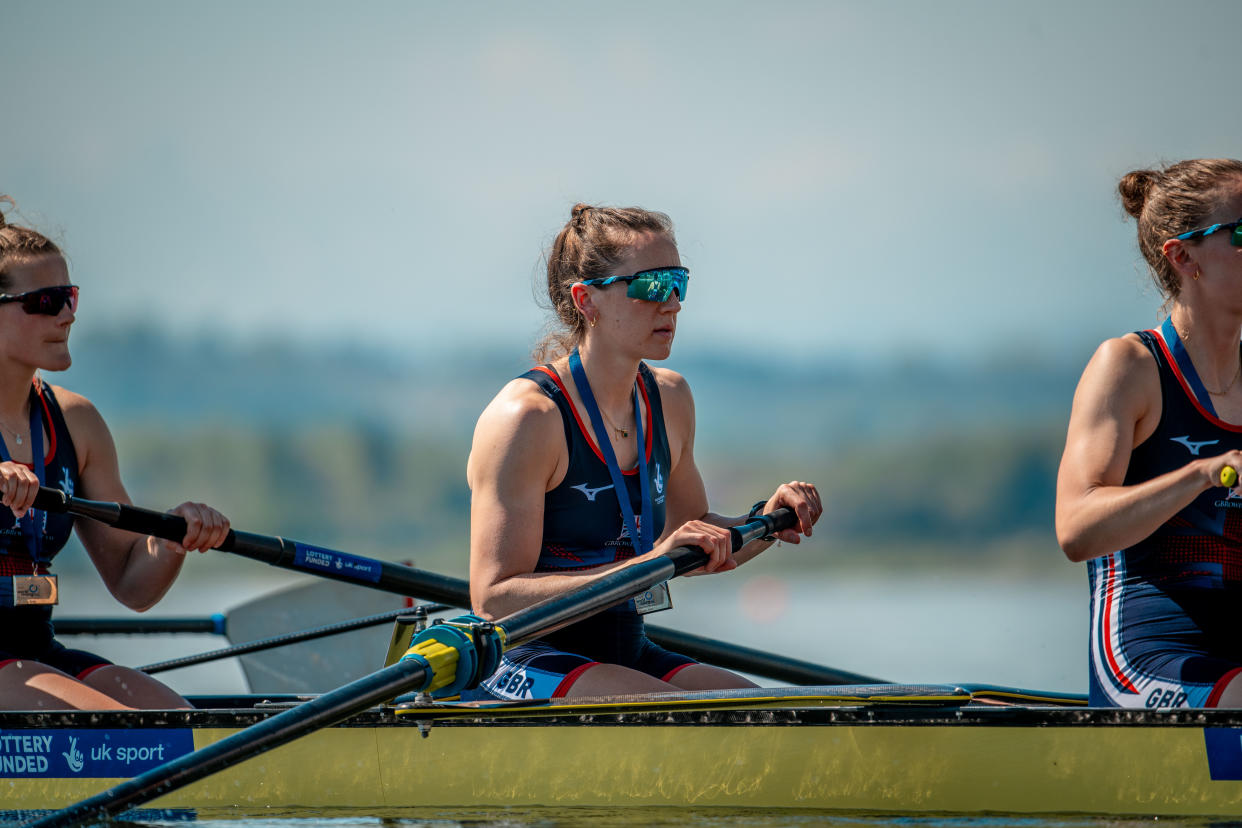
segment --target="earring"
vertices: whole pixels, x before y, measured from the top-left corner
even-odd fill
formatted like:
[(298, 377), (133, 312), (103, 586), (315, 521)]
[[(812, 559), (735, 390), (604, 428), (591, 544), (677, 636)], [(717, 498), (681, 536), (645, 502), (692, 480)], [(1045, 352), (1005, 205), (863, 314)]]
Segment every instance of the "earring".
[(1195, 273), (1193, 277), (1194, 280), (1199, 280), (1199, 279), (1201, 275), (1201, 269), (1197, 268)]
[(597, 327), (596, 326), (596, 319), (594, 318), (589, 318), (588, 320), (591, 328)]

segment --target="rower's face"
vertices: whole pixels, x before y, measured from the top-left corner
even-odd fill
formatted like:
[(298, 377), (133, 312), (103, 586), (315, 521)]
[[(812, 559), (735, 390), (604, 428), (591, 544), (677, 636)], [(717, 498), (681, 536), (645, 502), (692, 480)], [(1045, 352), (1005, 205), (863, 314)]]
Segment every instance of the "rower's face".
[[(1193, 249), (1193, 254), (1202, 272), (1203, 277), (1210, 278), (1216, 277), (1225, 282), (1228, 287), (1237, 288), (1242, 276), (1242, 247), (1231, 245), (1232, 231), (1224, 230), (1198, 240)], [(1216, 207), (1202, 224), (1206, 225), (1237, 221), (1242, 215), (1242, 178), (1238, 178), (1230, 185)]]
[[(76, 317), (73, 311), (67, 303), (56, 316), (26, 313), (19, 302), (0, 304), (0, 356), (29, 368), (56, 371), (67, 369), (71, 363), (68, 342), (70, 329)], [(36, 289), (70, 284), (68, 270), (64, 258), (57, 254), (49, 254), (10, 266), (7, 270), (7, 286), (3, 292), (13, 295), (20, 294)]]
[[(668, 358), (675, 335), (677, 316), (681, 309), (680, 299), (675, 290), (664, 303), (627, 297), (627, 284), (620, 282), (591, 291), (599, 310), (598, 331), (620, 344), (635, 348), (639, 357), (658, 360)], [(681, 262), (677, 248), (669, 236), (659, 233), (646, 233), (638, 235), (610, 275), (630, 275), (644, 271), (668, 267), (681, 267)]]

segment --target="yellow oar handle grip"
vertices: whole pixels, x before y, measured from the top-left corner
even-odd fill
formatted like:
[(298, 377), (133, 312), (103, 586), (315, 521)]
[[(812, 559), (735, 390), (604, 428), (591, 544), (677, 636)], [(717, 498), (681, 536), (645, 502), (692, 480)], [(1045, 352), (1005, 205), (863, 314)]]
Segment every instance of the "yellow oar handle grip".
[(1220, 481), (1221, 485), (1227, 488), (1232, 488), (1237, 485), (1239, 479), (1237, 470), (1232, 467), (1227, 465), (1222, 468), (1220, 474)]

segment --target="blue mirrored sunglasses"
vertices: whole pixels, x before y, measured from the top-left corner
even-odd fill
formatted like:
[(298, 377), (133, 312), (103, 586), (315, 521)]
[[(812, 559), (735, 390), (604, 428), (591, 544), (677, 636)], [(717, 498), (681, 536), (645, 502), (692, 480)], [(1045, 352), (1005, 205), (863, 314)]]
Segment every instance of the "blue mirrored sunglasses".
[(689, 269), (682, 267), (669, 267), (642, 271), (628, 276), (616, 276), (582, 281), (582, 285), (603, 287), (616, 282), (628, 282), (626, 295), (631, 298), (657, 302), (666, 302), (675, 290), (681, 302), (686, 299)]
[(1230, 242), (1232, 246), (1242, 247), (1242, 218), (1233, 222), (1213, 224), (1207, 227), (1194, 230), (1175, 236), (1179, 240), (1186, 240), (1208, 236), (1222, 230), (1231, 230)]

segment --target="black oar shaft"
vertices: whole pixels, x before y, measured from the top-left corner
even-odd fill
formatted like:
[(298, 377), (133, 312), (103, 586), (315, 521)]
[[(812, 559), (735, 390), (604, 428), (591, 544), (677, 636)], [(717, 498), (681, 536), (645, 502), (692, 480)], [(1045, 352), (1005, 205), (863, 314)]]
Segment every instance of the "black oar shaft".
[(54, 625), (57, 635), (118, 635), (141, 634), (179, 634), (183, 633), (225, 635), (227, 626), (226, 616), (220, 614), (210, 617), (100, 618), (56, 618)]
[[(461, 581), (393, 563), (365, 558), (272, 536), (231, 530), (218, 549), (282, 568), (406, 596), (418, 596), (425, 600), (454, 604), (460, 603)], [(72, 514), (93, 519), (118, 528), (179, 542), (185, 538), (186, 522), (178, 516), (124, 504), (91, 501), (70, 496), (57, 489), (41, 487), (34, 506), (45, 511)]]
[(134, 805), (143, 803), (298, 738), (315, 729), (331, 726), (375, 705), (423, 684), (426, 676), (425, 667), (415, 661), (403, 661), (302, 704), (192, 753), (160, 766), (72, 806), (27, 823), (23, 828), (63, 828), (118, 814)]

